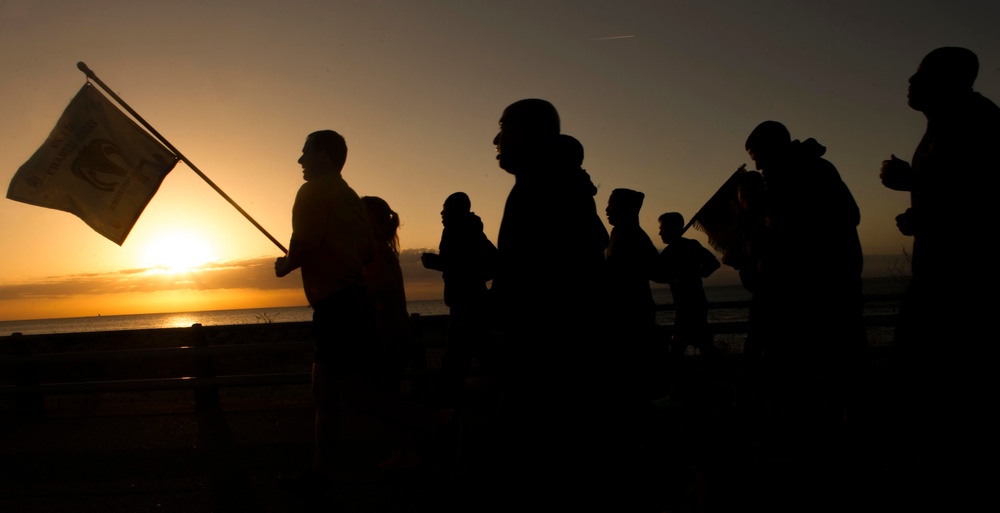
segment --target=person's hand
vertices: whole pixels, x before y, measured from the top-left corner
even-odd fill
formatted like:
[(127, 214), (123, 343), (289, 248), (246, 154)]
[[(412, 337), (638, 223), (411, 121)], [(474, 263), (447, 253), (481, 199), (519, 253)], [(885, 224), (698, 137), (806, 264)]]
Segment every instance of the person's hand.
[(288, 268), (287, 257), (283, 256), (276, 259), (274, 266), (275, 273), (278, 278), (283, 277), (287, 275), (290, 271)]
[(425, 268), (434, 270), (438, 270), (439, 266), (439, 255), (434, 253), (428, 253), (426, 252), (421, 254), (421, 262)]
[(902, 234), (906, 236), (914, 236), (917, 227), (914, 213), (912, 208), (907, 210), (903, 213), (895, 217), (897, 227)]
[(880, 179), (884, 186), (890, 189), (900, 191), (911, 191), (913, 186), (914, 179), (912, 170), (909, 164), (902, 160), (898, 159), (895, 155), (891, 155), (891, 159), (883, 161), (880, 171)]

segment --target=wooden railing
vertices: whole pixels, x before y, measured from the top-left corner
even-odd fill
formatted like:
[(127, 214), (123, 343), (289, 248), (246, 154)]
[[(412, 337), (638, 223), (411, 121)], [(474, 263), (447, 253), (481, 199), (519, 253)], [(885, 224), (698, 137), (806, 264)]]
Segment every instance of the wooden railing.
[[(219, 388), (257, 386), (304, 385), (310, 383), (311, 342), (308, 322), (223, 326), (195, 326), (182, 328), (37, 335), (14, 334), (0, 337), (0, 399), (14, 401), (14, 408), (21, 413), (38, 414), (44, 410), (44, 397), (56, 395), (181, 390), (194, 390), (196, 402), (217, 403)], [(417, 348), (425, 351), (446, 348), (448, 316), (414, 316), (413, 320), (417, 333)], [(712, 331), (717, 335), (747, 333), (746, 321), (711, 322)], [(415, 366), (407, 368), (406, 379), (427, 380), (437, 371), (433, 366)], [(892, 327), (895, 320), (894, 313), (865, 316), (868, 327)], [(712, 302), (711, 309), (740, 309), (749, 307), (748, 301)], [(866, 302), (899, 302), (901, 295), (866, 296)], [(661, 329), (666, 336), (672, 332), (672, 325), (662, 325)], [(658, 306), (660, 311), (672, 311), (673, 305)]]

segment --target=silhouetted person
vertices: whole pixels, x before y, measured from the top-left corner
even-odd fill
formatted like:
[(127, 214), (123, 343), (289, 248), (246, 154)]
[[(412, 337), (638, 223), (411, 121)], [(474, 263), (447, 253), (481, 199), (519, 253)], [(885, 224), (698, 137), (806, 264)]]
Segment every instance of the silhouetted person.
[(766, 308), (767, 304), (764, 287), (760, 286), (761, 280), (761, 262), (766, 259), (768, 236), (768, 217), (764, 179), (759, 171), (746, 171), (741, 174), (737, 188), (738, 202), (740, 208), (739, 225), (742, 241), (739, 247), (732, 249), (725, 254), (723, 263), (737, 270), (743, 288), (752, 294), (748, 316), (748, 330), (743, 350), (744, 358), (748, 365), (754, 365), (762, 353), (762, 341), (766, 340), (768, 335), (764, 332), (768, 323)]
[(487, 323), (487, 282), (493, 279), (495, 273), (497, 249), (484, 233), (482, 220), (471, 209), (471, 199), (463, 192), (452, 193), (445, 201), (441, 212), (443, 228), (438, 254), (425, 253), (420, 257), (425, 268), (441, 271), (444, 282), (444, 300), (450, 310), (448, 340), (448, 348), (444, 361), (436, 395), (440, 407), (455, 408), (467, 370), (473, 357), (478, 358), (481, 365), (491, 363), (490, 335)]
[(793, 141), (783, 124), (767, 120), (756, 127), (747, 139), (746, 149), (763, 175), (767, 195), (769, 247), (761, 261), (761, 284), (772, 315), (763, 348), (763, 361), (770, 414), (771, 442), (800, 467), (786, 470), (801, 481), (802, 493), (829, 493), (839, 478), (835, 461), (845, 410), (851, 406), (857, 367), (867, 342), (862, 317), (863, 300), (861, 284), (862, 256), (857, 230), (861, 215), (852, 194), (831, 162), (822, 158), (826, 149), (813, 139)]
[[(503, 328), (551, 339), (540, 345), (515, 338), (515, 344), (529, 344), (537, 364), (549, 367), (541, 361), (588, 353), (570, 338), (574, 329), (592, 334), (591, 329), (582, 329), (578, 320), (593, 319), (593, 314), (600, 312), (605, 272), (604, 252), (608, 243), (608, 234), (597, 214), (594, 198), (597, 189), (580, 165), (580, 148), (573, 138), (559, 135), (559, 118), (554, 106), (543, 100), (529, 99), (514, 103), (506, 109), (500, 121), (501, 130), (495, 139), (500, 167), (514, 175), (516, 180), (506, 202), (498, 237), (498, 267), (491, 289), (491, 296), (498, 311)], [(522, 362), (534, 367), (536, 363)]]
[[(376, 314), (376, 332), (378, 344), (378, 357), (372, 368), (372, 386), (375, 392), (391, 396), (400, 395), (403, 376), (414, 350), (414, 334), (407, 307), (403, 276), (399, 261), (399, 243), (398, 230), (400, 226), (399, 216), (384, 199), (373, 196), (365, 196), (360, 199), (365, 205), (374, 248), (372, 261), (364, 268), (369, 290), (375, 302)], [(399, 447), (388, 460), (379, 464), (380, 468), (394, 468), (415, 466), (421, 462), (421, 455), (412, 447), (407, 431), (399, 430)]]
[(585, 314), (580, 309), (596, 311), (590, 299), (597, 297), (595, 274), (604, 275), (604, 252), (608, 242), (608, 234), (598, 216), (594, 199), (597, 190), (580, 164), (582, 160), (582, 146), (570, 136), (560, 136), (558, 112), (545, 100), (529, 99), (516, 102), (505, 110), (500, 122), (501, 130), (494, 141), (500, 167), (515, 176), (515, 183), (508, 196), (498, 236), (499, 256), (497, 274), (491, 287), (491, 295), (502, 315), (517, 313), (503, 321), (534, 325), (534, 317), (551, 327), (553, 318), (562, 314), (577, 317)]
[(663, 391), (658, 385), (663, 369), (657, 364), (659, 359), (653, 348), (653, 338), (655, 326), (655, 305), (650, 288), (650, 284), (657, 258), (657, 251), (650, 238), (640, 226), (639, 215), (644, 197), (642, 192), (619, 188), (611, 192), (606, 209), (607, 220), (613, 226), (606, 254), (609, 277), (609, 314), (611, 318), (610, 339), (615, 341), (613, 349), (608, 352), (609, 364), (620, 365), (621, 379), (633, 380), (638, 388), (631, 393), (650, 399), (658, 398)]
[(649, 284), (650, 279), (656, 260), (657, 251), (651, 240), (639, 224), (639, 215), (644, 197), (643, 193), (628, 189), (615, 189), (610, 195), (606, 209), (608, 221), (612, 226), (606, 256), (608, 264), (612, 308), (631, 325), (645, 329), (655, 321), (655, 306)]
[[(519, 476), (503, 490), (512, 502), (522, 499), (541, 509), (565, 506), (579, 498), (579, 489), (605, 491), (596, 487), (597, 472), (605, 472), (605, 441), (599, 433), (607, 411), (598, 363), (603, 330), (605, 265), (604, 253), (609, 237), (598, 215), (594, 198), (596, 188), (580, 165), (582, 152), (576, 140), (560, 135), (560, 117), (551, 102), (528, 98), (509, 105), (500, 118), (500, 131), (494, 140), (500, 167), (516, 177), (506, 202), (498, 238), (498, 268), (491, 289), (504, 350), (504, 406), (500, 423), (505, 431), (503, 453), (506, 477)], [(561, 477), (552, 479), (549, 461), (560, 468)]]
[[(822, 157), (826, 149), (813, 139), (792, 141), (786, 128), (778, 122), (768, 121), (759, 125), (748, 138), (746, 148), (762, 173), (766, 190), (768, 247), (760, 263), (761, 285), (781, 313), (781, 332), (772, 334), (765, 351), (780, 359), (785, 357), (804, 358), (806, 362), (837, 367), (857, 355), (857, 350), (866, 344), (861, 319), (863, 302), (861, 288), (862, 255), (857, 229), (860, 219), (860, 212), (852, 194), (833, 165)], [(806, 343), (801, 337), (802, 330), (829, 327)]]
[(316, 408), (314, 474), (304, 475), (302, 485), (319, 490), (328, 483), (336, 441), (339, 435), (341, 419), (340, 394), (344, 389), (356, 387), (376, 357), (375, 330), (375, 307), (368, 290), (363, 268), (373, 259), (373, 249), (365, 207), (358, 196), (342, 178), (341, 173), (347, 157), (347, 147), (343, 137), (332, 130), (313, 132), (307, 138), (298, 162), (302, 165), (304, 183), (297, 193), (292, 212), (292, 233), (288, 254), (275, 261), (275, 276), (282, 277), (300, 267), (305, 295), (313, 311), (313, 329), (316, 342), (315, 359), (312, 368), (312, 387)]
[(334, 454), (341, 429), (341, 412), (346, 408), (426, 433), (432, 431), (444, 420), (435, 411), (403, 401), (398, 394), (387, 394), (377, 390), (375, 379), (379, 367), (376, 304), (369, 289), (365, 271), (375, 260), (374, 240), (370, 230), (366, 205), (340, 176), (348, 153), (343, 137), (330, 130), (311, 133), (308, 137), (299, 160), (306, 181), (297, 192), (292, 215), (293, 232), (288, 254), (275, 261), (275, 273), (280, 278), (300, 267), (306, 297), (314, 311), (313, 328), (316, 345), (312, 375), (313, 394), (316, 407), (314, 460), (312, 470), (289, 483), (312, 495), (326, 493), (329, 487)]
[(714, 356), (718, 351), (715, 347), (713, 337), (708, 324), (708, 303), (702, 281), (716, 271), (721, 265), (715, 255), (695, 240), (683, 238), (684, 224), (683, 216), (676, 212), (668, 212), (659, 217), (659, 234), (663, 243), (667, 245), (659, 256), (654, 275), (654, 281), (669, 284), (675, 309), (674, 334), (670, 351), (676, 356), (682, 356), (689, 345), (697, 348), (702, 354)]
[[(739, 207), (738, 224), (741, 243), (725, 252), (723, 263), (737, 270), (743, 287), (751, 294), (747, 316), (747, 331), (742, 352), (742, 372), (736, 391), (735, 407), (743, 426), (741, 435), (743, 448), (751, 448), (761, 439), (762, 429), (766, 429), (766, 397), (761, 379), (768, 376), (761, 365), (766, 343), (771, 337), (768, 332), (776, 317), (780, 320), (781, 312), (776, 312), (768, 298), (761, 271), (763, 262), (767, 260), (769, 233), (769, 216), (763, 175), (757, 171), (745, 171), (740, 175), (737, 187), (737, 203)], [(744, 479), (744, 484), (754, 487), (752, 480)]]
[(402, 271), (399, 262), (399, 246), (398, 229), (400, 225), (399, 217), (381, 197), (365, 196), (361, 200), (365, 205), (374, 244), (373, 259), (364, 269), (369, 289), (375, 302), (376, 314), (376, 329), (379, 352), (379, 368), (376, 372), (375, 386), (379, 391), (398, 395), (403, 372), (412, 353), (414, 335), (407, 307)]
[[(978, 351), (984, 341), (996, 338), (989, 324), (993, 317), (993, 303), (979, 299), (997, 286), (996, 272), (976, 272), (974, 258), (960, 244), (978, 244), (997, 223), (995, 182), (1000, 166), (996, 150), (1000, 145), (1000, 107), (972, 89), (979, 70), (978, 56), (966, 48), (944, 47), (928, 53), (909, 80), (908, 105), (926, 116), (926, 130), (913, 155), (911, 165), (893, 156), (882, 163), (881, 180), (887, 188), (911, 192), (911, 208), (896, 218), (902, 234), (913, 236), (912, 277), (897, 325), (894, 350), (900, 364), (900, 403), (903, 409), (899, 432), (905, 435), (900, 445), (911, 454), (900, 466), (911, 472), (903, 479), (912, 480), (913, 499), (919, 501), (927, 490), (977, 489), (975, 483), (956, 482), (954, 467), (966, 465), (967, 456), (993, 446), (995, 421), (988, 420), (983, 405), (993, 397), (986, 395), (996, 387), (985, 380), (993, 371), (984, 367), (989, 359)], [(933, 495), (936, 500), (960, 501), (970, 496), (959, 492)]]

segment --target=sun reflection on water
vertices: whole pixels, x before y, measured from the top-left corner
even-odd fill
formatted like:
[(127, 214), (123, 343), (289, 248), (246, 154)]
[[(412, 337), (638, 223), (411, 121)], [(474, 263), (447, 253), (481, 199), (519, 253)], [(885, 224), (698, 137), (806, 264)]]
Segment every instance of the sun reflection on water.
[(163, 327), (173, 328), (186, 327), (190, 327), (195, 324), (199, 323), (199, 320), (194, 316), (182, 313), (180, 314), (169, 315), (163, 322)]

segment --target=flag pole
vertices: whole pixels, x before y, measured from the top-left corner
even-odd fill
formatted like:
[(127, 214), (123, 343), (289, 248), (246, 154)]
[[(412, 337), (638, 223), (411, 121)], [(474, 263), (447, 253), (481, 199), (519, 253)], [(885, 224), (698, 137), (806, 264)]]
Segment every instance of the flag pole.
[(737, 169), (712, 196), (695, 215), (690, 218), (687, 224), (682, 231), (681, 236), (697, 221), (698, 216), (707, 205), (711, 204), (714, 199), (721, 193), (725, 187), (725, 185), (737, 175), (746, 170), (746, 164), (744, 163), (737, 168)]
[(287, 255), (288, 250), (233, 200), (161, 135), (105, 84), (101, 81), (83, 61), (77, 63), (77, 67), (91, 80), (98, 84), (105, 91), (119, 104), (124, 108), (153, 135), (218, 193), (280, 249)]

